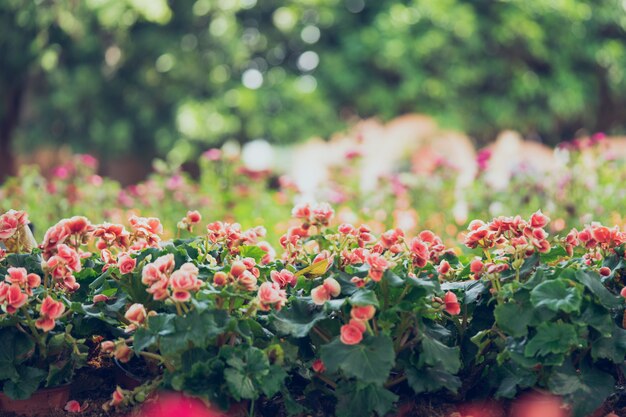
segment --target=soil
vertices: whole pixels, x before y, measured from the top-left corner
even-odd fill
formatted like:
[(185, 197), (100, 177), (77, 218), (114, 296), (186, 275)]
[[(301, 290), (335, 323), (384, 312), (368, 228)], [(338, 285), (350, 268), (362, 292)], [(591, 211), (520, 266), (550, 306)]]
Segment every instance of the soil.
[[(53, 411), (44, 417), (74, 417), (78, 416), (83, 417), (127, 417), (129, 413), (128, 410), (112, 410), (107, 412), (102, 409), (102, 405), (109, 401), (112, 393), (116, 388), (113, 368), (109, 366), (97, 369), (91, 368), (84, 368), (78, 371), (72, 387), (71, 399), (78, 401), (82, 405), (87, 407), (80, 413), (70, 413), (63, 410), (59, 410)], [(0, 412), (0, 417), (22, 417), (14, 413)]]

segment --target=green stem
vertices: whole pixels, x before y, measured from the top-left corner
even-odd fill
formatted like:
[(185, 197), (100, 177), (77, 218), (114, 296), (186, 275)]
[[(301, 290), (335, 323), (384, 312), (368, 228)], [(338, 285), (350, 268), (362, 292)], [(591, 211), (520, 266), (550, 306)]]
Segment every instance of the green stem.
[(402, 382), (408, 378), (404, 374), (400, 376), (395, 378), (396, 379), (391, 380), (384, 384), (385, 388), (389, 388), (394, 386)]
[(323, 340), (323, 341), (327, 343), (330, 341), (330, 337), (321, 329), (316, 325), (311, 329)]
[(251, 400), (249, 414), (250, 417), (254, 417), (254, 411), (255, 401), (253, 400)]
[(32, 334), (36, 341), (39, 346), (42, 358), (46, 358), (47, 354), (46, 347), (42, 336), (37, 329), (31, 316), (26, 307), (21, 308), (25, 315), (29, 329), (31, 330)]

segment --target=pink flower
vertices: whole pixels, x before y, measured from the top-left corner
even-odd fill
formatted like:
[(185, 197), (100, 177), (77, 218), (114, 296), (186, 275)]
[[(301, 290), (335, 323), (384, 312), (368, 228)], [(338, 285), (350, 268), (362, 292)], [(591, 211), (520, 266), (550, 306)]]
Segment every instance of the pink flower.
[(125, 363), (129, 362), (132, 357), (133, 353), (131, 349), (127, 346), (125, 342), (122, 342), (117, 344), (113, 353), (114, 357), (120, 362)]
[(452, 292), (448, 291), (445, 295), (444, 297), (445, 309), (449, 314), (454, 315), (458, 315), (461, 311), (460, 307), (460, 303), (459, 303), (456, 295)]
[(98, 249), (103, 249), (115, 246), (122, 249), (127, 249), (130, 245), (130, 234), (122, 225), (116, 224), (105, 223), (96, 227), (93, 235), (98, 238), (96, 245)]
[(108, 404), (111, 406), (116, 406), (120, 404), (124, 401), (124, 392), (121, 387), (117, 386), (115, 391), (113, 392), (111, 401)]
[(353, 235), (353, 236), (357, 234), (357, 230), (352, 224), (344, 223), (338, 227), (339, 234), (340, 233), (344, 235)]
[(624, 298), (626, 298), (626, 287), (623, 287), (620, 292), (620, 295)]
[(12, 267), (7, 270), (7, 274), (5, 280), (9, 282), (20, 286), (24, 286), (27, 281), (27, 270), (24, 268), (18, 268)]
[(376, 312), (376, 308), (371, 305), (367, 306), (355, 306), (351, 308), (350, 314), (352, 318), (358, 320), (363, 321), (367, 321), (373, 318)]
[(202, 218), (201, 214), (198, 211), (194, 210), (192, 211), (188, 211), (186, 217), (187, 220), (190, 225), (192, 225), (196, 224), (200, 222)]
[(276, 309), (279, 310), (286, 304), (287, 298), (285, 290), (281, 289), (281, 287), (278, 283), (274, 282), (265, 282), (260, 285), (258, 292), (258, 297), (261, 309), (266, 311), (270, 309), (271, 305), (275, 305)]
[(311, 215), (311, 209), (309, 205), (310, 204), (297, 204), (292, 210), (292, 217), (305, 220), (308, 221)]
[(165, 279), (167, 280), (175, 267), (174, 254), (168, 254), (158, 258), (153, 262), (143, 267), (142, 274), (142, 283), (149, 286), (158, 281)]
[(227, 284), (228, 282), (228, 276), (225, 272), (221, 271), (219, 271), (214, 274), (213, 280), (213, 284), (217, 286), (223, 286)]
[(418, 238), (414, 238), (410, 244), (411, 253), (413, 260), (413, 264), (419, 268), (423, 268), (427, 263), (430, 257), (428, 247), (422, 240)]
[(257, 278), (254, 274), (247, 270), (245, 270), (242, 274), (237, 277), (237, 283), (247, 291), (255, 291), (257, 288)]
[(607, 267), (601, 267), (599, 271), (600, 275), (605, 276), (605, 277), (610, 275), (611, 273), (611, 269)]
[(147, 317), (147, 313), (144, 306), (138, 303), (135, 303), (129, 307), (124, 317), (130, 322), (138, 325), (143, 323)]
[(210, 161), (218, 161), (221, 157), (222, 153), (221, 149), (213, 148), (206, 151), (202, 154), (202, 157)]
[(311, 213), (313, 222), (316, 224), (324, 226), (328, 226), (331, 220), (334, 215), (334, 211), (331, 206), (327, 203), (320, 203), (312, 209)]
[(369, 275), (372, 279), (377, 282), (381, 280), (384, 273), (389, 267), (389, 263), (386, 258), (376, 253), (372, 253), (366, 257), (366, 261), (370, 266)]
[(180, 269), (172, 273), (169, 283), (173, 291), (173, 298), (177, 301), (188, 301), (191, 297), (190, 292), (199, 290), (202, 285), (202, 281), (198, 279), (199, 271), (195, 265), (191, 263), (186, 263), (182, 265)]
[(79, 402), (74, 400), (69, 400), (66, 404), (64, 408), (65, 411), (72, 413), (78, 413), (83, 411), (86, 407), (82, 408)]
[(65, 307), (63, 303), (59, 301), (56, 301), (49, 296), (47, 296), (42, 303), (40, 307), (40, 313), (41, 317), (35, 322), (35, 326), (45, 332), (51, 331), (55, 326), (55, 320), (59, 318), (65, 311)]
[(326, 368), (322, 360), (320, 359), (316, 359), (312, 364), (312, 368), (314, 372), (319, 373), (324, 373), (326, 370)]
[(20, 287), (16, 284), (9, 285), (5, 283), (0, 283), (0, 302), (2, 302), (5, 310), (9, 315), (14, 313), (27, 302), (28, 298), (27, 294), (23, 293)]
[(295, 286), (297, 282), (297, 278), (290, 270), (284, 269), (279, 272), (277, 271), (271, 271), (270, 276), (272, 281), (278, 284), (282, 289), (288, 285)]
[(404, 232), (400, 229), (393, 229), (385, 232), (380, 236), (380, 240), (383, 245), (386, 249), (389, 249), (400, 242), (400, 241), (404, 239)]
[(241, 261), (236, 261), (232, 263), (230, 272), (235, 278), (239, 277), (242, 273), (246, 271), (247, 269), (246, 265)]
[(100, 347), (101, 351), (105, 353), (111, 353), (114, 351), (115, 347), (115, 343), (112, 341), (103, 341), (102, 343), (101, 341)]
[(55, 320), (47, 316), (43, 316), (36, 320), (35, 325), (38, 328), (44, 331), (45, 332), (51, 331), (55, 326), (56, 325)]
[(483, 262), (479, 259), (474, 259), (470, 264), (470, 271), (473, 273), (478, 274), (482, 272), (484, 266)]
[(317, 305), (323, 305), (327, 301), (331, 299), (331, 297), (335, 297), (339, 295), (341, 290), (340, 284), (333, 278), (326, 278), (323, 283), (323, 284), (315, 288), (311, 291), (311, 295), (313, 302)]
[(276, 256), (276, 252), (275, 250), (268, 242), (262, 241), (257, 244), (257, 248), (258, 247), (267, 253), (262, 257), (261, 262), (260, 260), (261, 265), (266, 265), (270, 263), (274, 260)]
[(17, 232), (19, 228), (28, 224), (28, 216), (25, 212), (21, 211), (9, 210), (9, 211), (0, 216), (0, 241), (5, 240), (10, 238)]
[(131, 273), (134, 269), (136, 265), (136, 259), (132, 258), (128, 253), (123, 253), (118, 256), (117, 266), (122, 274), (127, 274)]
[(451, 267), (448, 261), (444, 260), (439, 264), (439, 265), (437, 268), (438, 273), (441, 275), (445, 275), (450, 271)]
[(531, 227), (536, 228), (542, 228), (546, 226), (550, 219), (546, 216), (539, 210), (531, 216), (530, 221), (530, 223)]
[(49, 317), (53, 319), (57, 319), (65, 312), (65, 307), (63, 303), (59, 301), (56, 301), (49, 296), (47, 296), (42, 303), (40, 309), (40, 313)]
[(364, 330), (357, 324), (351, 320), (352, 321), (348, 324), (341, 326), (340, 333), (340, 338), (341, 342), (347, 345), (354, 345), (362, 342)]
[(109, 297), (103, 294), (98, 294), (93, 297), (93, 301), (94, 303), (105, 302), (109, 300)]

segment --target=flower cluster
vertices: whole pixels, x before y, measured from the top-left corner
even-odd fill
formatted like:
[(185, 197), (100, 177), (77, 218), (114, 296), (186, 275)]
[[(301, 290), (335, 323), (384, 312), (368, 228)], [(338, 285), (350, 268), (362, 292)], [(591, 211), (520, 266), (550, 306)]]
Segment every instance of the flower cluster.
[(207, 225), (208, 237), (213, 244), (222, 244), (228, 249), (230, 253), (237, 254), (241, 245), (253, 245), (257, 243), (259, 239), (265, 236), (266, 232), (265, 228), (260, 226), (242, 232), (241, 226), (237, 223), (232, 224), (219, 221), (216, 221)]
[(485, 249), (489, 249), (497, 247), (513, 253), (519, 253), (528, 256), (537, 251), (541, 253), (545, 253), (549, 251), (551, 247), (547, 233), (544, 229), (549, 222), (549, 218), (539, 211), (532, 215), (528, 221), (523, 220), (520, 216), (510, 217), (498, 217), (487, 223), (480, 220), (474, 220), (470, 222), (469, 229), (464, 242), (467, 247), (472, 248), (479, 247)]
[(170, 299), (175, 302), (187, 302), (191, 297), (191, 292), (197, 292), (204, 283), (198, 279), (199, 270), (193, 263), (186, 263), (180, 266), (178, 270), (174, 271), (175, 265), (174, 257), (171, 253), (158, 258), (153, 262), (145, 265), (142, 271), (142, 283), (148, 287), (147, 292), (151, 294), (155, 300), (165, 300)]

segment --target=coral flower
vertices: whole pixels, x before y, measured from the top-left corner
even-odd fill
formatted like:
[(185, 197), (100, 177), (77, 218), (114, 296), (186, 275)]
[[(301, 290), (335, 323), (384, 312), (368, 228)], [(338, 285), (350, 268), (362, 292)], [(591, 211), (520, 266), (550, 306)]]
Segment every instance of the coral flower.
[(445, 295), (444, 297), (445, 309), (449, 314), (454, 315), (458, 315), (460, 312), (460, 303), (459, 303), (456, 295), (452, 292), (448, 291)]
[(353, 322), (342, 326), (340, 330), (340, 338), (341, 342), (347, 345), (353, 345), (357, 344), (361, 342), (363, 338), (363, 332), (361, 328)]
[(353, 306), (350, 312), (352, 318), (358, 320), (365, 321), (369, 320), (373, 318), (376, 312), (376, 308), (371, 305), (367, 306)]

